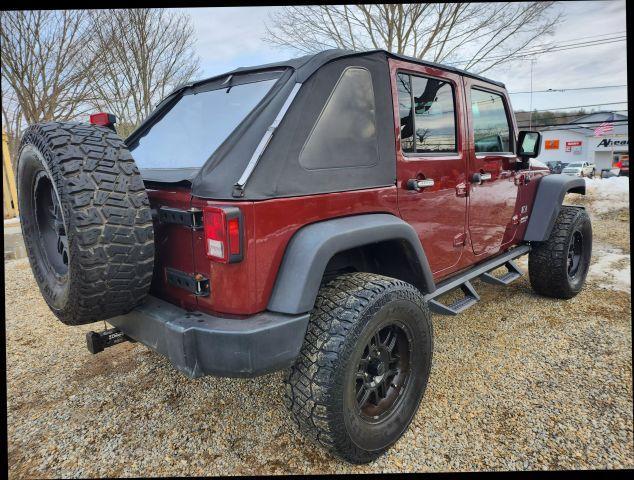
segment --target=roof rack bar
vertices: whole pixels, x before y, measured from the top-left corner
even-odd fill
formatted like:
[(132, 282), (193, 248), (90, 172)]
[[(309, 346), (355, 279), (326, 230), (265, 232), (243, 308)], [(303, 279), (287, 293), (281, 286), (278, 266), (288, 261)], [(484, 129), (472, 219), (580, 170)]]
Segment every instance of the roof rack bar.
[(301, 83), (295, 83), (289, 95), (272, 123), (267, 129), (255, 150), (241, 176), (238, 181), (234, 186), (232, 194), (233, 197), (242, 197), (244, 194), (244, 188), (264, 151), (272, 137), (275, 130), (278, 127), (302, 85)]

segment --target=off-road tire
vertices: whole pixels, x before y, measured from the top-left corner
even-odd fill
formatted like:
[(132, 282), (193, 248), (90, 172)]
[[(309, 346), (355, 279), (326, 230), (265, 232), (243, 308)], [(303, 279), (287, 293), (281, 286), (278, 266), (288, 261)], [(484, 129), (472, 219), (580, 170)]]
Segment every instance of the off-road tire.
[[(26, 130), (21, 143), (18, 164), (18, 200), (23, 236), (32, 270), (43, 297), (56, 316), (65, 324), (78, 325), (106, 319), (128, 312), (144, 300), (150, 288), (154, 259), (153, 228), (147, 193), (134, 160), (120, 137), (109, 128), (77, 123), (50, 122), (33, 125)], [(46, 240), (57, 234), (57, 248)]]
[[(433, 332), (429, 310), (419, 291), (413, 286), (400, 280), (368, 273), (348, 273), (334, 278), (322, 286), (318, 294), (301, 351), (295, 363), (287, 373), (285, 401), (300, 431), (332, 453), (352, 463), (365, 463), (375, 460), (400, 438), (414, 417), (425, 390), (430, 371), (433, 346)], [(349, 382), (357, 373), (356, 357), (364, 354), (364, 343), (373, 330), (394, 321), (405, 326), (411, 336), (409, 384), (401, 391), (383, 423), (369, 424), (351, 409), (346, 395), (354, 395), (354, 387)]]
[[(579, 293), (584, 285), (590, 263), (592, 247), (592, 230), (590, 218), (584, 208), (569, 206), (562, 206), (549, 237), (545, 242), (533, 243), (533, 247), (529, 254), (528, 267), (531, 286), (536, 293), (550, 297), (562, 299), (570, 299)], [(573, 236), (581, 235), (581, 252), (577, 269), (572, 276), (569, 271), (570, 263), (569, 254), (574, 242)]]

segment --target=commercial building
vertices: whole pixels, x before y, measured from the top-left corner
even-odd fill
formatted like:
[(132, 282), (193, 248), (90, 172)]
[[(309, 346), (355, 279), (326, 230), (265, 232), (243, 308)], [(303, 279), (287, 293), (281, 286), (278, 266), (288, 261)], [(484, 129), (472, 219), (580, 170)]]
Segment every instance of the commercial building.
[[(597, 174), (603, 170), (613, 168), (618, 161), (628, 159), (628, 116), (609, 112), (599, 112), (585, 116), (565, 125), (548, 127), (541, 129), (543, 143), (539, 160), (543, 162), (560, 161), (565, 164), (573, 162), (580, 162), (587, 161), (595, 164)], [(597, 127), (602, 127), (601, 131), (597, 131)]]

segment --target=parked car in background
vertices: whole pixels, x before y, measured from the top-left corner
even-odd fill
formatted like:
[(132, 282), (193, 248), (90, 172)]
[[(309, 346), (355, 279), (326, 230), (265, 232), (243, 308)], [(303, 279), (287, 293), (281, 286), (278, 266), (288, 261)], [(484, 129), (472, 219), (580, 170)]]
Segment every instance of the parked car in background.
[(629, 157), (625, 157), (625, 158), (622, 157), (619, 161), (614, 164), (615, 167), (619, 169), (619, 171), (618, 175), (621, 176), (629, 176)]
[(596, 168), (594, 164), (587, 162), (577, 162), (575, 163), (571, 163), (567, 165), (563, 169), (561, 173), (565, 175), (577, 176), (584, 177), (593, 178), (595, 174)]
[(566, 164), (565, 164), (560, 161), (549, 161), (545, 163), (548, 167), (551, 173), (557, 174), (561, 173)]

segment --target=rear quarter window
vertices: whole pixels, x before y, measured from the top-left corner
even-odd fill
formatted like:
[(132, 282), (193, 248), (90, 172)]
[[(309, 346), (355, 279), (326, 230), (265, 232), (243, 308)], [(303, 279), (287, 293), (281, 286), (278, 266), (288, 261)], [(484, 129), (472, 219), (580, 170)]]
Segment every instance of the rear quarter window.
[(353, 167), (370, 167), (376, 165), (378, 160), (378, 147), (376, 131), (375, 100), (371, 74), (367, 69), (359, 67), (349, 67), (343, 71), (319, 116), (300, 153), (299, 162), (302, 167), (308, 170), (314, 170)]

